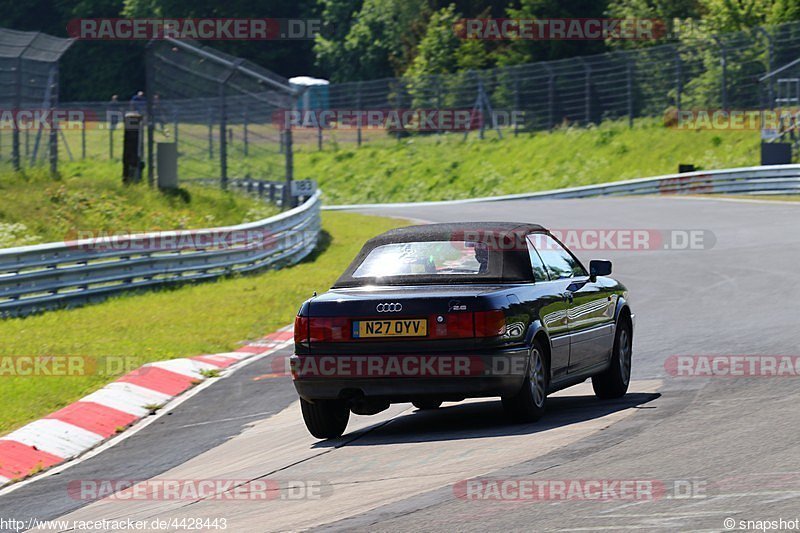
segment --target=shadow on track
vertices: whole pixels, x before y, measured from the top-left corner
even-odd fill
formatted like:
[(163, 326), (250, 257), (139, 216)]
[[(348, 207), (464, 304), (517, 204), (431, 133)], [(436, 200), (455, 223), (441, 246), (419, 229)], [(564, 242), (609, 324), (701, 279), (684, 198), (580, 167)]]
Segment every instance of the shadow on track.
[(615, 412), (640, 406), (660, 397), (660, 393), (630, 393), (618, 400), (598, 400), (593, 395), (549, 397), (546, 415), (536, 423), (522, 424), (511, 423), (505, 415), (500, 401), (489, 399), (485, 401), (450, 405), (435, 410), (425, 411), (418, 410), (394, 418), (387, 422), (346, 434), (342, 438), (316, 442), (312, 448), (330, 448), (343, 446), (373, 446), (389, 444), (442, 441), (533, 434), (605, 416)]

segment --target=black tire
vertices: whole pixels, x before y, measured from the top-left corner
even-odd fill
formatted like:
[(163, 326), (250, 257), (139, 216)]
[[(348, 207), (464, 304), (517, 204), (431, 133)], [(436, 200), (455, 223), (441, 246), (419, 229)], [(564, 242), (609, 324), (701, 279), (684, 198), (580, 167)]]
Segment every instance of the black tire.
[(528, 370), (521, 389), (516, 395), (502, 398), (502, 405), (507, 414), (516, 422), (534, 422), (538, 420), (544, 415), (546, 407), (548, 380), (548, 362), (540, 342), (535, 340), (531, 349)]
[(304, 421), (309, 432), (315, 437), (321, 439), (327, 439), (340, 437), (344, 432), (349, 420), (350, 410), (344, 402), (337, 400), (317, 400), (312, 403), (301, 398), (300, 401)]
[(596, 396), (601, 399), (612, 399), (624, 396), (628, 390), (630, 379), (632, 355), (632, 329), (630, 321), (627, 317), (623, 317), (620, 321), (616, 331), (610, 367), (605, 371), (592, 377), (592, 384)]
[(419, 410), (433, 410), (439, 408), (443, 402), (441, 401), (426, 399), (422, 400), (416, 400), (411, 403)]

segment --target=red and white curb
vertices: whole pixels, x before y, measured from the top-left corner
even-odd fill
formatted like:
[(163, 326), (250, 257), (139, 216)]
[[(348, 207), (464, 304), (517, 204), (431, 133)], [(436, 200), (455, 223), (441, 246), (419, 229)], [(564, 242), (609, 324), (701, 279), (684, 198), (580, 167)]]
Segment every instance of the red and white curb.
[(146, 364), (83, 398), (41, 419), (30, 423), (0, 438), (0, 486), (17, 481), (74, 458), (102, 443), (207, 378), (208, 371), (220, 371), (248, 358), (273, 352), (289, 343), (293, 337), (292, 326), (288, 326), (232, 352), (163, 361)]

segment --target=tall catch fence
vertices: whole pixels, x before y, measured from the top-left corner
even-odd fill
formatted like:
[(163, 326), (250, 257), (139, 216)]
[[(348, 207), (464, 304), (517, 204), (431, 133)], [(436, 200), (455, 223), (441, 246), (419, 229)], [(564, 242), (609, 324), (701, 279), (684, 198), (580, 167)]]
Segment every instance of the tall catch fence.
[(292, 109), (298, 91), (285, 79), (250, 62), (186, 40), (163, 39), (150, 42), (147, 53), (147, 100), (146, 109), (148, 136), (148, 175), (152, 182), (154, 142), (178, 142), (178, 173), (181, 180), (219, 179), (222, 187), (226, 188), (229, 178), (254, 178), (291, 182), (293, 165), (291, 131), (281, 129), (273, 118), (283, 110)]
[(47, 127), (46, 121), (39, 121), (38, 128), (32, 119), (23, 129), (15, 125), (15, 118), (20, 111), (51, 111), (58, 108), (59, 80), (59, 59), (72, 44), (73, 40), (59, 38), (37, 32), (25, 32), (0, 28), (0, 108), (5, 114), (14, 113), (9, 116), (3, 116), (0, 126), (0, 168), (12, 168), (17, 170), (49, 162), (52, 172), (57, 172), (59, 142), (57, 129)]
[[(521, 132), (545, 130), (565, 125), (587, 125), (605, 120), (663, 116), (670, 111), (693, 109), (770, 109), (800, 100), (800, 81), (780, 68), (800, 58), (800, 22), (725, 34), (704, 36), (636, 49), (447, 75), (385, 79), (300, 87), (255, 64), (188, 41), (156, 40), (148, 48), (146, 102), (130, 102), (130, 95), (120, 95), (122, 102), (70, 103), (62, 107), (93, 110), (89, 115), (104, 117), (134, 109), (152, 117), (148, 124), (153, 142), (177, 142), (180, 180), (253, 180), (287, 181), (294, 177), (292, 149), (316, 150), (347, 142), (357, 144), (399, 138), (413, 131), (338, 120), (337, 112), (428, 110), (466, 111), (480, 120), (470, 120), (469, 130), (475, 135), (514, 135)], [(65, 132), (58, 140), (69, 140), (72, 157), (120, 158), (122, 133), (112, 127), (110, 118), (100, 119), (99, 126)], [(300, 117), (300, 125), (285, 129), (287, 110)], [(764, 76), (777, 71), (781, 72), (764, 80)], [(313, 124), (303, 119), (309, 114)], [(63, 160), (67, 150), (59, 150)]]

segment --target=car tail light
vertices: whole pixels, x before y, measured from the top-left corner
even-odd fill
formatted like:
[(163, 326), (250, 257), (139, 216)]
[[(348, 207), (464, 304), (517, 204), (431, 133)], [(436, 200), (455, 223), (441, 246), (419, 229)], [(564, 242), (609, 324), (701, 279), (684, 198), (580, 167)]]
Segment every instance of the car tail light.
[(299, 316), (299, 315), (295, 317), (294, 326), (294, 342), (298, 344), (308, 341), (308, 330), (309, 320), (307, 317)]
[(465, 338), (498, 336), (503, 334), (505, 330), (505, 314), (499, 310), (491, 311), (450, 313), (443, 315), (433, 315), (430, 320), (430, 337), (442, 339), (447, 338)]
[(309, 321), (309, 338), (310, 342), (334, 342), (347, 341), (351, 339), (350, 322), (348, 318), (332, 317), (312, 317), (308, 319)]
[(499, 336), (504, 334), (506, 325), (504, 312), (500, 310), (494, 310), (490, 311), (474, 312), (475, 326), (475, 337), (486, 337)]
[(460, 338), (473, 337), (474, 330), (473, 317), (473, 313), (464, 312), (459, 313), (453, 313), (432, 316), (430, 320), (430, 337), (435, 338)]

